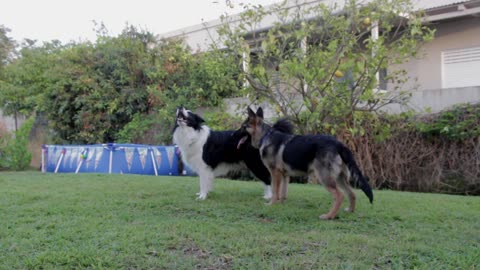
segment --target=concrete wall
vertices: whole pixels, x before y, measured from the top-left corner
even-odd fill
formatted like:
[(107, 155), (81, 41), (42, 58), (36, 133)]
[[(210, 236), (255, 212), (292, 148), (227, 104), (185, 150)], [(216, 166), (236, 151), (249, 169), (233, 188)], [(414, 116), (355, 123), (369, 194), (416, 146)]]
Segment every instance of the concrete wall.
[[(8, 130), (6, 131), (15, 131), (15, 120), (13, 117), (4, 115), (3, 114), (2, 110), (0, 110), (0, 126), (4, 127)], [(21, 125), (25, 120), (26, 119), (22, 116), (20, 114), (17, 118), (17, 124), (19, 128)]]
[[(409, 103), (407, 106), (401, 106), (397, 104), (392, 104), (382, 109), (387, 112), (395, 114), (411, 110), (413, 110), (421, 114), (429, 112), (435, 113), (449, 108), (457, 104), (466, 103), (480, 103), (480, 86), (476, 87), (455, 88), (443, 89), (433, 89), (421, 91), (417, 91), (413, 93)], [(246, 115), (246, 109), (248, 105), (255, 109), (260, 105), (264, 110), (265, 119), (270, 119), (278, 117), (273, 106), (265, 102), (258, 104), (254, 104), (247, 98), (230, 98), (224, 100), (226, 110), (229, 114), (242, 117)]]
[(456, 104), (467, 103), (480, 103), (480, 86), (475, 87), (454, 88), (442, 89), (432, 89), (414, 92), (407, 107), (402, 107), (395, 104), (389, 105), (386, 109), (388, 112), (397, 113), (412, 109), (420, 113), (424, 113), (428, 111), (435, 113), (446, 109)]

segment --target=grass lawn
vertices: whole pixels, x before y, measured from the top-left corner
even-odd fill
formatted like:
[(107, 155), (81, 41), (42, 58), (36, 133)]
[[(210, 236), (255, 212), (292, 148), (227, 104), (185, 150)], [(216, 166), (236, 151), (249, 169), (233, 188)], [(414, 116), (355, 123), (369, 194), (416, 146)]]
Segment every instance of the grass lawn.
[(317, 218), (331, 207), (331, 197), (321, 186), (290, 184), (289, 199), (284, 205), (266, 206), (262, 198), (263, 188), (262, 183), (225, 180), (216, 180), (214, 191), (206, 201), (195, 201), (195, 194), (198, 190), (198, 179), (193, 177), (161, 177), (130, 175), (64, 174), (43, 174), (36, 172), (8, 173), (0, 172), (0, 269), (193, 269), (385, 269), (476, 269), (480, 267), (480, 197), (471, 197), (386, 191), (376, 191), (374, 204), (370, 205), (365, 195), (357, 190), (357, 213), (340, 212), (338, 220), (322, 221)]

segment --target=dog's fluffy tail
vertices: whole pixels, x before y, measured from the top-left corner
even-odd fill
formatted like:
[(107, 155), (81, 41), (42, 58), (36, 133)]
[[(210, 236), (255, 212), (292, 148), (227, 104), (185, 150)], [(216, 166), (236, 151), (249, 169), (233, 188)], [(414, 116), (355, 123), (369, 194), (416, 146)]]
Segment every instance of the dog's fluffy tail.
[(367, 177), (364, 176), (357, 165), (354, 159), (352, 152), (344, 145), (340, 143), (338, 151), (342, 159), (347, 166), (350, 172), (355, 183), (366, 195), (369, 199), (370, 203), (373, 203), (373, 193)]
[(294, 127), (292, 123), (286, 118), (284, 118), (279, 120), (271, 127), (276, 130), (281, 132), (289, 134), (293, 134)]

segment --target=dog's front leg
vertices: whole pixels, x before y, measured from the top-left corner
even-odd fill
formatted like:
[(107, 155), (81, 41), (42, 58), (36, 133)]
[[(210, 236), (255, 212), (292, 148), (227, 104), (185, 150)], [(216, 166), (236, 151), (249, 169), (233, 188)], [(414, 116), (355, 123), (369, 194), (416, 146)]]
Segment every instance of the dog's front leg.
[(196, 194), (198, 195), (197, 200), (205, 200), (207, 197), (208, 193), (213, 185), (213, 174), (212, 174), (208, 172), (204, 172), (199, 174), (200, 188), (200, 192)]

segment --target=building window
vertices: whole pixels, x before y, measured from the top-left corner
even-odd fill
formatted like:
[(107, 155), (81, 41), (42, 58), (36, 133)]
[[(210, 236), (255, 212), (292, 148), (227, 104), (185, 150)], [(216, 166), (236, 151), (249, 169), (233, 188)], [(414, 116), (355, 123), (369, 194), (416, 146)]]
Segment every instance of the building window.
[(480, 46), (477, 47), (447, 50), (442, 52), (442, 88), (454, 88), (461, 87), (480, 86)]

